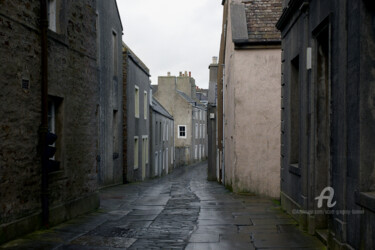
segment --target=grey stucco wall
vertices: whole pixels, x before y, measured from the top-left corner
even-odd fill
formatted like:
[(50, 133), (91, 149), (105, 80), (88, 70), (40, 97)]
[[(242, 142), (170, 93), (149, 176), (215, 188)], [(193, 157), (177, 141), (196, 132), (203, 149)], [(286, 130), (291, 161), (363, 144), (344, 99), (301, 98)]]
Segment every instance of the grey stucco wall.
[[(337, 203), (331, 210), (338, 211), (363, 211), (364, 214), (345, 214), (335, 213), (331, 216), (299, 216), (300, 224), (311, 233), (320, 228), (329, 228), (328, 245), (333, 248), (337, 247), (361, 249), (374, 249), (375, 227), (375, 208), (369, 204), (374, 202), (375, 196), (371, 195), (375, 189), (374, 166), (374, 149), (374, 105), (372, 101), (374, 97), (374, 76), (373, 72), (375, 51), (374, 20), (375, 12), (369, 1), (317, 1), (311, 1), (305, 12), (292, 11), (279, 28), (281, 28), (283, 37), (282, 106), (282, 127), (281, 172), (282, 206), (290, 212), (295, 206), (304, 209), (317, 209), (315, 197), (319, 195), (323, 186), (331, 186), (334, 190), (334, 199)], [(290, 130), (292, 120), (290, 114), (291, 107), (290, 102), (291, 61), (299, 55), (300, 68), (299, 73), (300, 94), (301, 98), (299, 124), (300, 128), (299, 169), (291, 168), (289, 163), (292, 136)], [(323, 32), (327, 32), (328, 36), (326, 43), (329, 48), (329, 78), (326, 86), (319, 85), (318, 70), (322, 66), (317, 60), (319, 53), (318, 47)], [(308, 46), (312, 51), (312, 69), (306, 69), (307, 51)], [(328, 124), (323, 123), (319, 116), (323, 107), (328, 114)], [(324, 168), (321, 167), (321, 156), (327, 158)], [(322, 106), (319, 101), (323, 97), (329, 105)], [(329, 135), (321, 136), (321, 128), (328, 131)], [(291, 23), (296, 17), (298, 22)]]
[[(99, 88), (99, 136), (98, 171), (99, 185), (104, 186), (122, 183), (122, 173), (123, 169), (122, 164), (122, 151), (123, 140), (122, 119), (123, 115), (122, 102), (123, 93), (122, 66), (122, 27), (115, 0), (108, 1), (97, 1), (97, 14), (98, 32), (97, 36), (98, 46), (98, 66)], [(115, 36), (116, 42), (113, 41)]]
[[(149, 125), (150, 120), (149, 113), (149, 105), (150, 85), (149, 74), (141, 67), (139, 65), (132, 56), (128, 54), (128, 56), (123, 59), (127, 60), (127, 80), (126, 78), (127, 98), (126, 102), (127, 108), (127, 181), (137, 181), (142, 180), (142, 140), (142, 136), (148, 136), (150, 142), (149, 133), (150, 126)], [(138, 162), (139, 164), (138, 169), (134, 169), (134, 137), (138, 135)], [(135, 86), (137, 86), (139, 90), (139, 118), (135, 118)], [(144, 119), (144, 91), (147, 91), (147, 119)], [(149, 162), (146, 166), (145, 172), (143, 174), (147, 178), (147, 173), (150, 173), (149, 169), (150, 159), (149, 157)]]
[[(150, 177), (162, 176), (169, 173), (173, 170), (174, 166), (174, 121), (171, 119), (153, 110), (152, 112), (151, 127), (152, 128), (151, 133), (152, 142), (150, 146), (151, 150), (150, 151), (151, 166), (150, 171)], [(165, 126), (168, 126), (168, 130), (167, 132)], [(168, 150), (168, 156), (167, 153), (167, 148)], [(161, 130), (159, 129), (161, 125)]]

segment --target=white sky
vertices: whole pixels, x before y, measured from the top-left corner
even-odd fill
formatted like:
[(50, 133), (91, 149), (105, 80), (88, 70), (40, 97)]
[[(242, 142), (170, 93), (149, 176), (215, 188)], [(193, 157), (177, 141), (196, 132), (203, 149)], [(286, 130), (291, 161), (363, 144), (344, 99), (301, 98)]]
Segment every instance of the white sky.
[(122, 21), (124, 31), (123, 40), (144, 63), (150, 69), (152, 84), (157, 84), (157, 76), (166, 76), (168, 71), (177, 76), (180, 72), (191, 71), (197, 85), (202, 88), (208, 88), (209, 75), (208, 66), (212, 61), (212, 56), (218, 56), (219, 51), (222, 17), (222, 9), (221, 0), (117, 0), (118, 7)]

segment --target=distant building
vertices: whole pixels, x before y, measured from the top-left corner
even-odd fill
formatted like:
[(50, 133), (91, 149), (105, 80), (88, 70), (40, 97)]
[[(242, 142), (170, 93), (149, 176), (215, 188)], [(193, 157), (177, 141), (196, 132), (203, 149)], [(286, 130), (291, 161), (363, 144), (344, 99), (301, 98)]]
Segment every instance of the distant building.
[(221, 182), (221, 171), (218, 159), (219, 151), (218, 146), (218, 142), (217, 115), (217, 88), (218, 66), (217, 57), (213, 57), (212, 62), (209, 66), (209, 87), (207, 97), (208, 95), (207, 112), (207, 125), (208, 147), (208, 172), (207, 176), (209, 181), (217, 181)]
[(123, 97), (122, 52), (122, 25), (115, 0), (108, 1), (97, 1), (97, 29), (98, 55), (99, 93), (99, 135), (98, 139), (99, 151), (97, 159), (98, 161), (98, 178), (100, 186), (105, 186), (123, 183), (123, 148), (122, 150), (123, 140), (122, 120), (123, 114), (122, 101)]
[(174, 118), (175, 144), (175, 158), (177, 166), (184, 165), (205, 159), (207, 155), (206, 116), (206, 108), (204, 104), (200, 103), (196, 96), (196, 87), (194, 78), (186, 72), (182, 75), (181, 71), (179, 77), (171, 76), (168, 72), (168, 76), (158, 76), (158, 85), (157, 92), (153, 95)]
[[(375, 10), (373, 1), (363, 0), (331, 1), (323, 0), (300, 1), (292, 0), (283, 0), (284, 10), (277, 24), (282, 34), (282, 96), (281, 162), (281, 205), (299, 221), (300, 226), (311, 234), (315, 234), (325, 241), (330, 249), (375, 249), (375, 70)], [(319, 201), (322, 196), (333, 198)], [(298, 213), (294, 211), (309, 211), (309, 213)]]
[(151, 109), (151, 123), (150, 148), (151, 146), (150, 155), (150, 163), (151, 167), (150, 172), (150, 177), (154, 177), (163, 175), (169, 173), (174, 167), (174, 119), (168, 112), (155, 98), (151, 97), (152, 98)]
[(197, 87), (196, 92), (196, 97), (200, 102), (201, 103), (207, 106), (208, 102), (208, 89), (201, 89)]
[(124, 144), (126, 144), (123, 161), (124, 167), (124, 180), (131, 182), (144, 180), (146, 178), (150, 177), (149, 145), (150, 125), (150, 118), (149, 113), (150, 100), (152, 95), (150, 85), (150, 75), (149, 70), (146, 66), (129, 48), (124, 42), (123, 44), (123, 58), (124, 80), (124, 91), (123, 95), (124, 99), (124, 110), (126, 122), (124, 128)]
[[(0, 243), (37, 229), (46, 224), (51, 226), (98, 208), (99, 204), (97, 177), (98, 129), (99, 112), (98, 101), (98, 93), (96, 29), (96, 7), (94, 1), (29, 1), (24, 4), (7, 1), (2, 1), (0, 11), (0, 87), (0, 157)], [(49, 164), (49, 160), (41, 160), (45, 152), (44, 136), (48, 130), (58, 136), (53, 146), (57, 149), (52, 160), (59, 162), (59, 166)]]
[[(232, 187), (235, 192), (248, 192), (276, 198), (280, 196), (280, 78), (281, 43), (280, 32), (274, 27), (281, 12), (281, 0), (259, 0), (249, 1), (223, 0), (224, 9), (223, 32), (219, 65), (218, 104), (219, 159), (221, 175), (226, 186)], [(222, 137), (224, 145), (219, 145)], [(220, 151), (223, 151), (224, 157)], [(221, 127), (223, 123), (223, 131)]]

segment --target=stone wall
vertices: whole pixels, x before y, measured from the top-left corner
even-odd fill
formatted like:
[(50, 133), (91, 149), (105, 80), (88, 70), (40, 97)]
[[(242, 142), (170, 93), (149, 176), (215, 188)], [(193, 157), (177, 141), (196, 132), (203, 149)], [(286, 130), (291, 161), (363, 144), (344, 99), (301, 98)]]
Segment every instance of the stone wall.
[[(39, 1), (0, 1), (1, 6), (0, 13), (0, 66), (2, 90), (0, 94), (0, 139), (0, 242), (10, 239), (18, 235), (37, 228), (40, 224), (41, 202), (41, 161), (38, 147), (39, 139), (38, 130), (41, 123), (41, 45), (39, 27), (40, 10)], [(59, 32), (48, 31), (49, 100), (56, 102), (56, 130), (58, 135), (56, 159), (61, 162), (60, 171), (49, 174), (50, 206), (50, 224), (52, 225), (98, 207), (96, 162), (97, 146), (97, 97), (95, 6), (95, 1), (66, 1), (60, 0)]]

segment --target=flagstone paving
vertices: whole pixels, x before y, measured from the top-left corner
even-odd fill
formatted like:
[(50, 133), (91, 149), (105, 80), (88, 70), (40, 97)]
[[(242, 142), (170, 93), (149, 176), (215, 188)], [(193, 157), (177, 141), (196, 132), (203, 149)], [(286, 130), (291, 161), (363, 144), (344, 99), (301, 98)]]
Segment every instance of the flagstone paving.
[(170, 175), (140, 183), (136, 183), (107, 188), (100, 191), (101, 201), (101, 207), (97, 212), (86, 215), (67, 222), (48, 230), (38, 231), (2, 245), (0, 249), (138, 249), (277, 249), (326, 249), (318, 239), (299, 230), (296, 222), (289, 216), (282, 211), (278, 203), (266, 198), (255, 196), (233, 194), (217, 183), (206, 181), (207, 167), (205, 163), (175, 169)]

